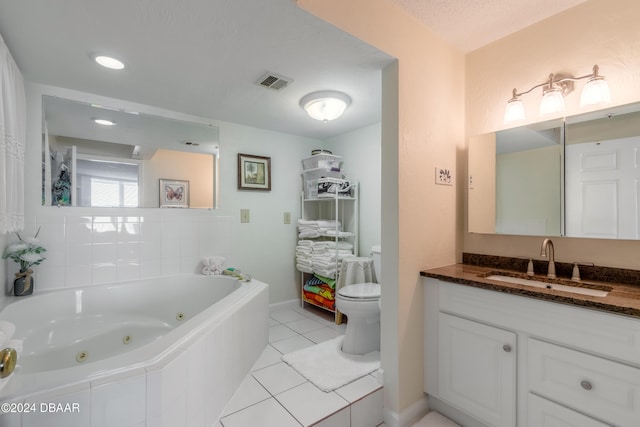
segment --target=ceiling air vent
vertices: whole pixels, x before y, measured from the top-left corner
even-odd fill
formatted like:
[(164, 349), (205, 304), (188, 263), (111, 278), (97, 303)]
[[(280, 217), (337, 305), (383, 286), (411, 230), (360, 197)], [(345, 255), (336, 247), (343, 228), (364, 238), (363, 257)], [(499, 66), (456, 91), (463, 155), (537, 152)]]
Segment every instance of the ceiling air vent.
[(278, 90), (282, 89), (289, 85), (293, 80), (277, 74), (275, 73), (267, 73), (260, 78), (256, 83), (263, 87)]

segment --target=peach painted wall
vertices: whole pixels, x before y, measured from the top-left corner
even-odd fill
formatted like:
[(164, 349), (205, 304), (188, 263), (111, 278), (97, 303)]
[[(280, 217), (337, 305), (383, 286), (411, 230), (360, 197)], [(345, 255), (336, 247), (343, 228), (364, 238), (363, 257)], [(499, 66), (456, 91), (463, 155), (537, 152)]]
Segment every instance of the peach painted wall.
[(158, 206), (159, 200), (159, 179), (182, 180), (189, 181), (190, 187), (189, 206), (196, 208), (209, 208), (213, 207), (214, 188), (213, 190), (214, 159), (213, 155), (209, 154), (183, 152), (173, 150), (158, 149), (152, 158), (144, 162), (143, 172), (144, 176), (143, 182), (145, 186), (144, 196), (145, 200), (144, 206)]
[[(504, 128), (503, 119), (504, 109), (513, 87), (524, 90), (543, 81), (551, 73), (568, 73), (578, 76), (590, 73), (594, 64), (600, 65), (600, 74), (606, 76), (611, 90), (612, 105), (620, 105), (640, 101), (640, 3), (635, 0), (591, 0), (468, 54), (466, 63), (467, 135), (475, 135)], [(554, 238), (556, 260), (568, 262), (581, 261), (624, 268), (640, 269), (640, 242), (593, 239)], [(464, 240), (464, 250), (468, 252), (502, 255), (538, 256), (542, 237), (525, 237), (466, 234)], [(523, 97), (528, 122), (542, 121), (536, 113), (541, 94), (535, 91)], [(575, 91), (566, 97), (567, 116), (587, 111), (577, 107), (584, 82), (577, 82)]]
[(423, 325), (422, 288), (419, 273), (422, 269), (454, 263), (459, 249), (458, 231), (462, 225), (462, 200), (460, 186), (435, 186), (435, 167), (451, 168), (455, 175), (459, 168), (460, 154), (464, 149), (464, 55), (447, 44), (424, 26), (388, 0), (297, 0), (302, 8), (395, 57), (399, 60), (383, 72), (382, 169), (382, 363), (385, 372), (385, 410), (398, 414), (423, 399)]

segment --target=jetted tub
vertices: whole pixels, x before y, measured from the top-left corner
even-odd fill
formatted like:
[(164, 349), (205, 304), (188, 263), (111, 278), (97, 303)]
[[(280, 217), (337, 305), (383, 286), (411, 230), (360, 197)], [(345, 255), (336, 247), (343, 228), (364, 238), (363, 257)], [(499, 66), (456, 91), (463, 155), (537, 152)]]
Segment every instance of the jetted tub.
[(0, 427), (21, 420), (24, 426), (44, 422), (48, 425), (81, 426), (107, 426), (169, 425), (212, 426), (226, 403), (267, 344), (268, 338), (268, 285), (255, 280), (245, 283), (223, 276), (190, 275), (165, 277), (48, 292), (28, 297), (19, 297), (0, 312), (0, 319), (16, 324), (14, 339), (23, 340), (23, 348), (18, 358), (17, 367), (6, 386), (0, 390), (0, 413)]

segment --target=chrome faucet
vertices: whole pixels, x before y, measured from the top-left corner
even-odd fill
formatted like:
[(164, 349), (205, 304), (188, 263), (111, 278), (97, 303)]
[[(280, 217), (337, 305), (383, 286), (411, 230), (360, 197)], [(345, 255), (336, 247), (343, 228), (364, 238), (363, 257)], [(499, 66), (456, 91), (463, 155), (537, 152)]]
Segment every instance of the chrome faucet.
[(556, 278), (555, 266), (554, 257), (554, 245), (550, 238), (545, 238), (542, 244), (540, 256), (549, 258), (547, 277), (552, 278)]

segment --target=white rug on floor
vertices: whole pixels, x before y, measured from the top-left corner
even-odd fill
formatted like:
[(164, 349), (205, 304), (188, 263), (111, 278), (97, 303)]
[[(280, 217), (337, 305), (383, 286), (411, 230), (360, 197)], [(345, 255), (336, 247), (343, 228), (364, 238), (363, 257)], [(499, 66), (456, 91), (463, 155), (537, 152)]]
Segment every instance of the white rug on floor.
[(375, 351), (362, 356), (345, 354), (341, 350), (344, 336), (340, 336), (334, 339), (290, 353), (283, 355), (282, 360), (288, 364), (309, 381), (322, 390), (328, 392), (343, 386), (377, 370), (380, 366), (380, 351)]

